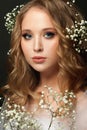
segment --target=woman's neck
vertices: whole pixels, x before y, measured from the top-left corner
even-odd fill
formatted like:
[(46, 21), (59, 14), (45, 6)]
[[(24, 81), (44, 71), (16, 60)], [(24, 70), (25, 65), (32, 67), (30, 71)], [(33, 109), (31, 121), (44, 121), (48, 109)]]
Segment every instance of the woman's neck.
[(47, 86), (52, 88), (57, 91), (59, 91), (58, 80), (58, 73), (56, 72), (54, 73), (41, 73), (40, 76), (40, 82), (38, 88), (39, 91), (42, 91), (44, 86), (47, 85)]

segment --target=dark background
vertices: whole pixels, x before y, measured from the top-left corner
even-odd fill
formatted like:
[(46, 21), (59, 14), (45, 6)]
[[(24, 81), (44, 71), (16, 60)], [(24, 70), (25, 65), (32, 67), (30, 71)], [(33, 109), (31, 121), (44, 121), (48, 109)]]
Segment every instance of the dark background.
[[(5, 23), (4, 17), (6, 13), (11, 11), (12, 9), (16, 7), (16, 5), (22, 4), (27, 2), (30, 0), (1, 0), (0, 5), (0, 87), (6, 84), (8, 75), (7, 70), (8, 70), (7, 57), (7, 53), (9, 49), (10, 40), (10, 36), (6, 30), (4, 26), (4, 21)], [(86, 19), (87, 21), (87, 16), (86, 18), (87, 12), (87, 0), (76, 0), (76, 4), (79, 9), (82, 13)]]

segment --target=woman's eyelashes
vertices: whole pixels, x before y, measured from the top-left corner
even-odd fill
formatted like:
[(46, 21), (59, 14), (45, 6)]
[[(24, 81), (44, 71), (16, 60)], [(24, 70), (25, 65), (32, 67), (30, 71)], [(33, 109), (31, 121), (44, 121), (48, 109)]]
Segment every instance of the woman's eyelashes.
[(30, 40), (32, 37), (32, 35), (28, 33), (24, 33), (23, 35), (22, 33), (22, 37), (26, 40)]
[[(50, 32), (46, 32), (42, 34), (42, 38), (43, 37), (46, 39), (50, 39), (54, 38), (57, 33), (56, 32), (52, 32), (48, 31)], [(24, 33), (23, 35), (22, 33), (22, 37), (26, 40), (31, 40), (34, 36), (33, 35), (28, 33)], [(41, 35), (40, 34), (40, 36), (41, 36)]]
[(46, 39), (50, 39), (54, 37), (56, 34), (56, 32), (49, 32), (51, 31), (47, 32), (44, 34), (44, 36)]

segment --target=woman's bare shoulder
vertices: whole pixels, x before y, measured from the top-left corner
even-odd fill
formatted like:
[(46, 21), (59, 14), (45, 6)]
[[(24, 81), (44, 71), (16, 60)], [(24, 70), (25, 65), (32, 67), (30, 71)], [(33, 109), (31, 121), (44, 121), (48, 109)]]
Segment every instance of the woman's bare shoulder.
[(78, 129), (83, 130), (87, 130), (87, 91), (83, 92), (79, 92), (81, 93), (77, 94), (77, 105), (76, 109), (77, 115), (77, 121), (76, 119)]
[(83, 92), (82, 91), (77, 94), (77, 108), (79, 108), (79, 110), (85, 110), (85, 108), (87, 112), (87, 90)]

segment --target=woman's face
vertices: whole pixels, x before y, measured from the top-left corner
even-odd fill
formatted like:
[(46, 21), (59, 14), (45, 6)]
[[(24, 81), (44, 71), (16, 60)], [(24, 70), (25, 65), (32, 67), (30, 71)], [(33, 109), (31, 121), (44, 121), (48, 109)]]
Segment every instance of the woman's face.
[(50, 17), (49, 16), (45, 11), (37, 7), (32, 7), (25, 15), (23, 20), (22, 23), (22, 29), (21, 46), (22, 50), (26, 59), (26, 60), (32, 68), (39, 72), (45, 72), (54, 70), (56, 71), (58, 67), (57, 62), (58, 58), (56, 51), (57, 53), (57, 49), (59, 42), (59, 38), (55, 28)]

